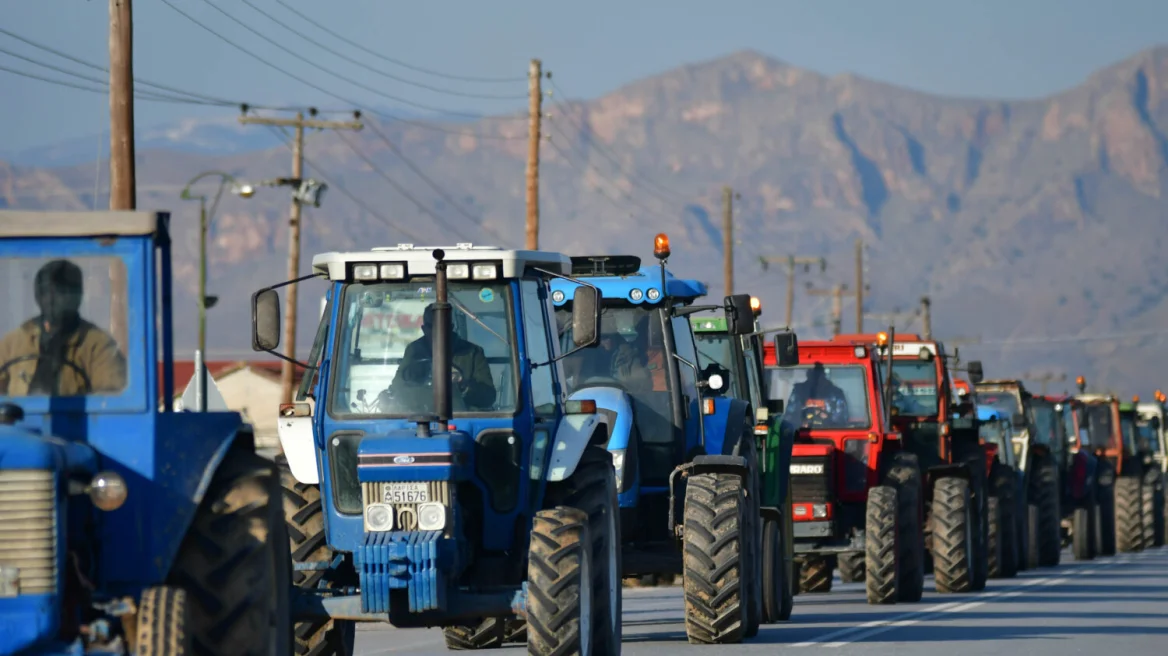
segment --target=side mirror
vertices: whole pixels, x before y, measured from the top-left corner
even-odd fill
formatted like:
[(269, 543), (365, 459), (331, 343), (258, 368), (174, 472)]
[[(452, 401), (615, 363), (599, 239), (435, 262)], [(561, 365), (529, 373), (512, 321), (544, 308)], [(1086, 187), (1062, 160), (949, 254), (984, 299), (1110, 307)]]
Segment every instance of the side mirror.
[(784, 400), (774, 400), (768, 399), (765, 403), (769, 416), (782, 416), (784, 409)]
[(737, 294), (725, 297), (724, 302), (724, 307), (728, 325), (728, 332), (732, 335), (737, 336), (746, 335), (754, 332), (754, 317), (749, 294)]
[(599, 307), (599, 294), (596, 288), (581, 285), (575, 289), (573, 296), (572, 323), (573, 333), (573, 342), (576, 347), (586, 347), (595, 346), (599, 341), (600, 320)]
[(798, 342), (797, 336), (794, 332), (783, 332), (775, 335), (774, 342), (777, 365), (780, 367), (791, 367), (796, 366), (799, 362)]
[(252, 294), (252, 348), (256, 351), (273, 351), (279, 346), (281, 335), (281, 319), (280, 302), (278, 294), (274, 289), (265, 289)]
[(975, 385), (983, 381), (983, 370), (981, 361), (970, 361), (967, 366), (968, 377), (969, 377), (971, 383)]
[(1027, 422), (1026, 417), (1023, 413), (1018, 413), (1013, 415), (1011, 423), (1013, 429), (1022, 429), (1027, 428)]

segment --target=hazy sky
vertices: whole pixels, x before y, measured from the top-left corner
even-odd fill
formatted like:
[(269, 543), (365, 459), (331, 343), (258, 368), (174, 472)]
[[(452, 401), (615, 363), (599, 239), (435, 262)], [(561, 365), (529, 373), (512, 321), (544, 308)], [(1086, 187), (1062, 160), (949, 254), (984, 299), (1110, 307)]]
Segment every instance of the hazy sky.
[[(1161, 0), (842, 0), (595, 0), (586, 3), (518, 0), (318, 0), (168, 0), (224, 36), (294, 74), (297, 79), (276, 72), (206, 32), (160, 0), (136, 0), (135, 74), (146, 80), (254, 104), (344, 105), (302, 83), (307, 80), (361, 103), (393, 108), (393, 102), (336, 79), (266, 42), (212, 7), (216, 6), (301, 55), (383, 93), (454, 111), (492, 112), (519, 108), (523, 101), (473, 99), (428, 91), (393, 81), (317, 49), (249, 7), (249, 3), (351, 57), (399, 77), (464, 93), (524, 96), (527, 60), (539, 56), (562, 89), (573, 97), (594, 97), (639, 77), (750, 47), (796, 65), (829, 74), (849, 72), (930, 92), (1008, 98), (1041, 96), (1075, 85), (1094, 70), (1168, 40), (1168, 2)], [(102, 94), (51, 86), (0, 70), (0, 152), (11, 152), (72, 137), (96, 135), (108, 125), (107, 101)], [(1, 27), (103, 67), (107, 64), (107, 2), (103, 0), (1, 0)], [(321, 25), (383, 55), (451, 75), (518, 78), (508, 83), (473, 83), (445, 79), (397, 67), (339, 42), (281, 6), (282, 1), (307, 15)], [(140, 127), (192, 116), (235, 116), (236, 110), (138, 102)], [(0, 48), (94, 77), (104, 74), (44, 53), (1, 33)], [(70, 78), (0, 52), (0, 66), (62, 79)]]

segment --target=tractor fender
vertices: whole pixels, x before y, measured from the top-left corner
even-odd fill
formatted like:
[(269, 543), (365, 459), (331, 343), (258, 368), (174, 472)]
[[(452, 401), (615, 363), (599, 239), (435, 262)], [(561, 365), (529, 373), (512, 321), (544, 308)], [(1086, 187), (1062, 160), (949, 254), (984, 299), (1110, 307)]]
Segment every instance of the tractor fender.
[(737, 455), (697, 455), (692, 460), (677, 467), (671, 473), (669, 479), (669, 491), (670, 499), (668, 517), (668, 521), (671, 532), (676, 525), (676, 514), (679, 482), (691, 476), (708, 473), (725, 473), (734, 474), (740, 477), (745, 485), (749, 472), (748, 464), (745, 457)]
[(608, 440), (607, 449), (612, 450), (618, 450), (627, 449), (633, 432), (633, 408), (632, 401), (627, 392), (615, 387), (602, 387), (598, 386), (581, 389), (570, 395), (569, 400), (595, 400), (598, 409), (606, 412), (597, 413), (602, 415), (602, 419), (608, 423)]
[(313, 416), (278, 418), (278, 434), (282, 449), (294, 478), (302, 484), (318, 485), (320, 482), (318, 449), (314, 437)]
[(749, 420), (749, 406), (746, 401), (734, 398), (714, 397), (714, 413), (703, 417), (705, 424), (705, 450), (707, 454), (738, 455), (744, 428)]
[(547, 481), (552, 482), (564, 481), (573, 474), (585, 450), (590, 446), (599, 446), (605, 449), (608, 433), (607, 420), (597, 412), (593, 414), (574, 414), (564, 416), (556, 430), (550, 461), (548, 466)]

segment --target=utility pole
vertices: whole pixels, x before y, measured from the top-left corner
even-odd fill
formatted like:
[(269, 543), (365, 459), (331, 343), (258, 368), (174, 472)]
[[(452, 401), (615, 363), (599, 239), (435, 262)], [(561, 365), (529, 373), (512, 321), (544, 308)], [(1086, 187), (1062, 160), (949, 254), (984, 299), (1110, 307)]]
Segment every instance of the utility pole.
[(921, 305), (921, 310), (923, 339), (928, 340), (932, 340), (931, 323), (931, 301), (930, 296), (926, 295), (921, 297), (920, 301)]
[[(295, 118), (258, 117), (243, 115), (238, 120), (243, 124), (254, 124), (293, 128), (295, 133), (293, 147), (292, 178), (279, 181), (297, 189), (293, 194), (289, 222), (289, 251), (288, 280), (300, 277), (301, 198), (299, 189), (303, 181), (304, 128), (323, 130), (327, 129), (360, 131), (363, 126), (359, 120), (347, 121), (330, 121), (313, 118), (305, 119), (302, 112), (298, 112)], [(298, 298), (298, 284), (288, 285), (286, 300), (284, 335), (286, 358), (295, 359)], [(282, 403), (292, 403), (293, 363), (284, 359), (281, 366)], [(313, 108), (309, 114), (315, 117), (316, 112)]]
[[(110, 136), (110, 195), (109, 202), (111, 210), (136, 210), (136, 182), (134, 129), (132, 0), (109, 0), (109, 76)], [(110, 323), (112, 335), (124, 354), (128, 345), (128, 331), (127, 282), (126, 273), (120, 260), (115, 260), (109, 267), (110, 291)]]
[(863, 265), (863, 243), (862, 239), (857, 239), (855, 243), (855, 285), (854, 292), (856, 300), (856, 332), (863, 334), (864, 314), (863, 310), (865, 285)]
[(794, 290), (796, 271), (796, 265), (804, 265), (804, 271), (809, 273), (811, 265), (818, 264), (821, 273), (826, 270), (826, 258), (817, 256), (804, 256), (788, 255), (786, 256), (765, 256), (760, 258), (760, 263), (764, 271), (768, 269), (770, 264), (783, 263), (786, 268), (787, 285), (786, 304), (786, 326), (792, 325), (793, 318)]
[(836, 284), (831, 290), (815, 289), (808, 290), (808, 294), (812, 296), (832, 296), (832, 326), (833, 336), (841, 335), (842, 329), (842, 300), (844, 296), (854, 296), (856, 292), (848, 292), (846, 284)]
[(541, 79), (542, 75), (541, 60), (531, 59), (529, 71), (529, 148), (526, 175), (526, 250), (537, 250), (539, 246), (539, 161), (541, 137), (542, 101)]
[(725, 297), (733, 294), (733, 246), (734, 242), (733, 231), (733, 193), (730, 186), (723, 186), (723, 242), (724, 264)]

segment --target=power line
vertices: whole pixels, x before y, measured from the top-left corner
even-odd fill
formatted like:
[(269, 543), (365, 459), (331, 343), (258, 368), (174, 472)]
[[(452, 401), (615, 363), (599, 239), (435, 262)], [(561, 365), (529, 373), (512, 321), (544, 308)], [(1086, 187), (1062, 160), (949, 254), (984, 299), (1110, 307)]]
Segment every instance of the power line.
[(1054, 343), (1073, 343), (1097, 341), (1119, 341), (1144, 337), (1154, 337), (1168, 335), (1168, 330), (1148, 330), (1142, 331), (1106, 333), (1093, 335), (1074, 335), (1039, 337), (1018, 338), (982, 341), (979, 346), (987, 345), (1008, 348), (1020, 346), (1044, 345)]
[[(267, 60), (263, 57), (225, 37), (173, 4), (170, 0), (162, 0), (162, 2), (188, 20), (227, 44), (269, 67), (302, 84), (349, 105), (361, 108), (366, 113), (381, 117), (386, 120), (398, 122), (433, 131), (463, 136), (468, 135), (467, 131), (449, 129), (403, 118), (387, 113), (369, 109), (362, 104), (335, 93)], [(517, 140), (527, 138), (523, 137), (500, 135), (492, 135), (470, 132), (469, 134), (477, 138), (501, 140)]]
[[(108, 87), (95, 88), (66, 81), (58, 80), (0, 65), (0, 71), (26, 78), (55, 85), (104, 95), (108, 95)], [(192, 104), (190, 100), (163, 96), (156, 94), (149, 94), (145, 92), (136, 92), (135, 97), (141, 101), (180, 104)]]
[(303, 20), (312, 24), (315, 28), (328, 34), (341, 41), (370, 55), (392, 64), (417, 72), (437, 77), (466, 82), (489, 83), (503, 83), (522, 82), (526, 81), (526, 77), (485, 77), (465, 76), (445, 73), (416, 66), (400, 60), (392, 58), (367, 48), (356, 42), (326, 27), (317, 20), (310, 17), (293, 7), (283, 0), (276, 0), (276, 2)]
[(249, 0), (241, 0), (255, 11), (293, 34), (323, 50), (355, 65), (392, 80), (434, 92), (469, 98), (497, 100), (519, 100), (528, 98), (525, 94), (514, 94), (508, 95), (494, 94), (472, 93), (437, 87), (400, 77), (345, 54), (321, 42), (289, 25), (270, 13), (258, 7)]
[[(460, 116), (480, 120), (488, 120), (515, 121), (516, 117), (485, 116), (480, 114), (476, 114), (447, 110), (386, 93), (374, 87), (361, 82), (317, 63), (311, 59), (301, 55), (294, 50), (269, 37), (228, 12), (209, 0), (202, 1), (230, 20), (263, 40), (305, 63), (331, 76), (386, 99), (422, 109), (452, 116)], [(163, 0), (169, 5), (173, 7), (169, 0)]]

